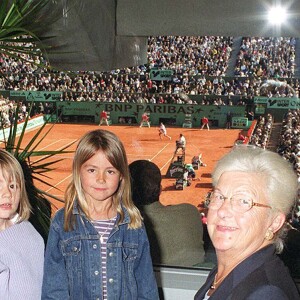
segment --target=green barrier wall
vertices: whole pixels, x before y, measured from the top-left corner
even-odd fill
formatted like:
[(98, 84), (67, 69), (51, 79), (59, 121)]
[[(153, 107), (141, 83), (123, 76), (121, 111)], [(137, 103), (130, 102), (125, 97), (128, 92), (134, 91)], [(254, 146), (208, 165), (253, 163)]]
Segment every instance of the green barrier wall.
[(254, 100), (255, 114), (258, 115), (263, 115), (267, 113), (269, 113), (273, 116), (274, 120), (274, 122), (282, 122), (283, 119), (288, 110), (291, 110), (300, 109), (300, 102), (299, 98), (283, 98), (269, 97), (271, 98), (263, 97), (255, 97)]
[[(223, 128), (226, 124), (226, 116), (229, 110), (234, 118), (245, 118), (245, 106), (226, 106), (177, 104), (173, 105), (169, 104), (144, 104), (126, 103), (78, 102), (56, 102), (57, 112), (58, 114), (62, 113), (62, 121), (77, 121), (81, 118), (91, 117), (92, 122), (99, 123), (99, 116), (101, 111), (104, 110), (110, 114), (110, 119), (114, 125), (124, 122), (127, 124), (133, 124), (140, 123), (141, 117), (144, 112), (148, 113), (150, 117), (151, 125), (159, 125), (160, 122), (164, 122), (165, 124), (177, 126), (182, 126), (186, 119), (189, 118), (192, 123), (192, 127), (200, 127), (201, 119), (205, 115), (210, 121), (212, 126)], [(240, 124), (245, 124), (245, 122), (241, 122), (236, 128), (248, 128)]]
[(30, 102), (34, 101), (41, 102), (45, 102), (60, 101), (63, 93), (58, 91), (36, 91), (12, 90), (6, 91), (8, 90), (2, 90), (1, 89), (0, 94), (9, 99), (17, 101), (25, 101)]
[[(26, 127), (26, 131), (42, 126), (45, 123), (44, 116), (37, 116), (39, 117), (35, 117), (29, 120)], [(2, 141), (7, 139), (9, 135), (10, 129), (10, 127), (2, 130), (0, 130), (0, 140)], [(24, 122), (17, 124), (17, 135), (20, 135), (23, 129), (25, 122)]]

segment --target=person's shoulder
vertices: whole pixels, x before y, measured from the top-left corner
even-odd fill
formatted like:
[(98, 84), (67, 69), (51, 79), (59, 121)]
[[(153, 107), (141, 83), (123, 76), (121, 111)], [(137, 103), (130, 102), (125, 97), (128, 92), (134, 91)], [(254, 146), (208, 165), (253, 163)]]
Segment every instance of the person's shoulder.
[[(236, 297), (243, 295), (243, 299), (290, 299), (300, 299), (297, 289), (291, 277), (288, 269), (274, 252), (273, 247), (265, 247), (244, 261), (243, 272), (248, 269), (249, 273), (248, 275), (235, 290), (234, 296)], [(260, 265), (255, 269), (256, 264)], [(254, 267), (255, 270), (250, 271)], [(294, 298), (296, 294), (298, 297)]]
[(14, 225), (13, 225), (19, 232), (19, 234), (21, 234), (23, 238), (30, 238), (30, 240), (32, 243), (39, 244), (43, 247), (44, 246), (44, 242), (42, 237), (32, 224), (28, 221), (27, 220), (23, 221)]
[(54, 213), (54, 218), (59, 218), (63, 216), (65, 211), (65, 208), (60, 208), (62, 209), (57, 210), (55, 214)]
[(187, 214), (187, 213), (191, 214), (195, 214), (196, 216), (200, 218), (200, 214), (197, 208), (193, 205), (189, 203), (182, 203), (178, 204), (164, 205), (158, 201), (139, 207), (141, 211), (148, 213), (151, 212), (155, 214), (158, 213), (163, 213), (164, 215), (171, 214), (176, 214), (180, 215), (183, 213)]
[(64, 215), (65, 209), (63, 208), (59, 209), (54, 215), (53, 220), (52, 218), (52, 223), (62, 223), (64, 220)]
[(179, 203), (181, 204), (177, 204), (165, 206), (165, 209), (170, 211), (177, 212), (186, 212), (197, 215), (197, 216), (199, 215), (200, 216), (198, 209), (193, 205), (189, 203)]
[[(282, 289), (277, 286), (271, 285), (263, 285), (249, 295), (247, 296), (247, 300), (267, 299), (278, 300), (292, 300)], [(298, 298), (293, 298), (293, 300), (300, 299), (300, 295)]]
[(189, 203), (182, 203), (178, 204), (172, 205), (177, 207), (180, 208), (195, 210), (195, 209), (197, 210), (195, 206), (193, 204)]

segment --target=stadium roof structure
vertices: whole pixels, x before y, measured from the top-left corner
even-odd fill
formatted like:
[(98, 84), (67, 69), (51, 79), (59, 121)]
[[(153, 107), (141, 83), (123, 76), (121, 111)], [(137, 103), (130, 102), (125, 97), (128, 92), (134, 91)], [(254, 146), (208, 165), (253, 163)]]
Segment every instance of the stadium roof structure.
[[(150, 0), (118, 0), (117, 13), (117, 31), (118, 35), (140, 36), (174, 35), (205, 36), (239, 36), (272, 37), (270, 36), (300, 37), (300, 1), (296, 0), (281, 1), (279, 0), (227, 0), (223, 1), (217, 0)], [(287, 11), (287, 21), (283, 24), (271, 24), (268, 19), (269, 10), (273, 7), (278, 7), (280, 6)]]
[[(112, 1), (102, 0), (62, 0), (54, 1), (52, 5), (61, 6), (62, 16), (53, 26), (50, 31), (44, 34), (55, 36), (47, 42), (52, 46), (56, 47), (57, 51), (51, 54), (49, 58), (52, 65), (61, 69), (86, 71), (90, 70), (99, 71), (106, 71), (124, 67), (141, 65), (147, 63), (147, 37), (160, 35), (193, 36), (243, 36), (270, 37), (274, 36), (300, 38), (300, 0), (281, 1), (287, 12), (287, 21), (282, 24), (276, 23), (270, 24), (267, 18), (268, 11), (272, 6), (281, 4), (280, 0), (229, 0), (225, 1), (217, 0), (116, 0)], [(66, 56), (63, 52), (69, 52)]]

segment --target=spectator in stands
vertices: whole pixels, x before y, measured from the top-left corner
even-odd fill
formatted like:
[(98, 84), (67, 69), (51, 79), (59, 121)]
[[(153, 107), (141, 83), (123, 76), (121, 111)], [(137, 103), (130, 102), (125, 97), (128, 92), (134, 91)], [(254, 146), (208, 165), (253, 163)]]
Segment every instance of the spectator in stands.
[(153, 163), (147, 160), (138, 160), (131, 163), (129, 166), (131, 176), (133, 201), (141, 211), (143, 216), (150, 243), (152, 259), (155, 264), (161, 264), (177, 266), (194, 266), (204, 261), (204, 252), (202, 236), (203, 236), (203, 228), (200, 214), (195, 206), (186, 203), (182, 204), (165, 206), (160, 203), (159, 199), (161, 191), (161, 173), (158, 167)]
[(299, 294), (287, 268), (276, 254), (281, 252), (283, 248), (282, 238), (285, 232), (285, 220), (295, 202), (298, 192), (298, 186), (297, 177), (290, 164), (277, 154), (273, 152), (259, 148), (239, 145), (219, 160), (213, 172), (212, 180), (214, 189), (208, 196), (206, 202), (208, 206), (207, 225), (210, 237), (216, 250), (217, 260), (217, 265), (210, 273), (205, 284), (200, 289), (195, 296), (196, 300), (205, 298), (220, 299), (299, 299)]
[(273, 118), (272, 115), (268, 114), (267, 113), (266, 117), (262, 116), (261, 115), (259, 119), (252, 135), (249, 144), (264, 148), (265, 149), (269, 140), (271, 132), (273, 122)]
[(252, 121), (254, 120), (254, 112), (253, 111), (249, 111), (247, 114), (249, 120)]
[(202, 126), (201, 124), (201, 130), (205, 127), (206, 127), (208, 131), (210, 129), (209, 126), (209, 121), (207, 117), (203, 116), (202, 120), (201, 118), (201, 122)]
[(40, 102), (39, 105), (39, 114), (44, 114), (44, 106), (42, 102)]
[(25, 101), (24, 103), (20, 103), (22, 115), (23, 115), (22, 119), (24, 120), (26, 118), (27, 114), (27, 107)]

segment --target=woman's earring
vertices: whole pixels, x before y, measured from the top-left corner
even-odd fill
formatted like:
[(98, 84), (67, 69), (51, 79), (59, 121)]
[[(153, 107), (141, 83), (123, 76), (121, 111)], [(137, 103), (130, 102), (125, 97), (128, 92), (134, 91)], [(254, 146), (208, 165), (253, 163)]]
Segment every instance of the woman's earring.
[(266, 233), (265, 238), (266, 240), (270, 241), (274, 238), (274, 234), (272, 230), (268, 229)]

